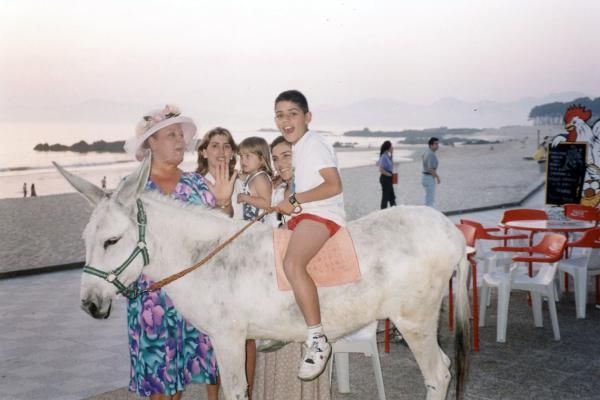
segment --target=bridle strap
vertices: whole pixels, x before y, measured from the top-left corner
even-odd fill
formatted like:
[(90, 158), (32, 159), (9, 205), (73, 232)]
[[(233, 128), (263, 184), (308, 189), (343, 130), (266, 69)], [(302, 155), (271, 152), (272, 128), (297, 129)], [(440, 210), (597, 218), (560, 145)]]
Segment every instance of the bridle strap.
[(150, 263), (150, 259), (145, 238), (145, 231), (147, 219), (143, 204), (139, 198), (136, 201), (137, 206), (138, 242), (136, 247), (129, 256), (119, 267), (112, 271), (108, 272), (103, 271), (88, 265), (84, 266), (83, 272), (99, 277), (112, 284), (118, 289), (118, 293), (121, 293), (130, 299), (132, 299), (138, 296), (143, 292), (136, 288), (129, 288), (122, 283), (118, 278), (121, 273), (127, 268), (141, 252), (142, 255), (144, 266), (146, 266)]
[(260, 220), (273, 211), (272, 209), (266, 210), (214, 249), (206, 256), (201, 260), (195, 264), (177, 273), (171, 275), (157, 282), (153, 283), (146, 289), (141, 290), (138, 288), (126, 287), (118, 278), (121, 273), (131, 264), (138, 254), (142, 254), (144, 266), (148, 265), (150, 260), (145, 239), (145, 230), (147, 219), (141, 200), (137, 199), (136, 201), (138, 209), (137, 217), (139, 238), (137, 246), (124, 263), (113, 271), (107, 272), (98, 269), (88, 265), (84, 266), (83, 272), (99, 277), (103, 279), (117, 287), (118, 292), (131, 300), (141, 295), (157, 290), (174, 281), (184, 276), (203, 265), (239, 236), (256, 222)]

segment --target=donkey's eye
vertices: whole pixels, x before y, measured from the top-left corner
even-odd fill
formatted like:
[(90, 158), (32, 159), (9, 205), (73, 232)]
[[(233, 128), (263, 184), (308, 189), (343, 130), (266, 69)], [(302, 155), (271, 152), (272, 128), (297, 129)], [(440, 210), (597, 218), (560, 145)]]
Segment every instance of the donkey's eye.
[(104, 242), (104, 248), (106, 251), (107, 247), (108, 247), (117, 243), (120, 239), (120, 237), (114, 237), (109, 239)]

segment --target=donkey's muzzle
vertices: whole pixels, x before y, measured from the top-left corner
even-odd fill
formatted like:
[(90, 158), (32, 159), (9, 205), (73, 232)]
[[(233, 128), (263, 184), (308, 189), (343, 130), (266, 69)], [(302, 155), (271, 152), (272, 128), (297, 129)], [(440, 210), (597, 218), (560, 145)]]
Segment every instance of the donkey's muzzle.
[(96, 319), (105, 319), (109, 317), (112, 305), (110, 301), (107, 310), (103, 312), (101, 308), (95, 302), (86, 300), (81, 300), (81, 307), (85, 312), (91, 316)]

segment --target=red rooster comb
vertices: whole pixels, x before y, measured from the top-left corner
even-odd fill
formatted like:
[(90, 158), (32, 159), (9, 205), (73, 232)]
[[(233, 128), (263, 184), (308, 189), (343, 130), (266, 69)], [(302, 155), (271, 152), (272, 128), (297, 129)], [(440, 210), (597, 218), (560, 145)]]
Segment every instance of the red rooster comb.
[(564, 115), (564, 123), (567, 124), (571, 123), (572, 119), (577, 116), (584, 121), (588, 121), (592, 116), (592, 112), (581, 105), (573, 105), (568, 108)]

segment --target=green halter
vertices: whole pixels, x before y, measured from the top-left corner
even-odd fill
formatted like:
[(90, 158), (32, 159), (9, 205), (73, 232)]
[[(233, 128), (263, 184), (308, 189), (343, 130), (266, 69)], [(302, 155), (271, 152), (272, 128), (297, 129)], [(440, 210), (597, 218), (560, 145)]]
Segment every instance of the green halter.
[(148, 265), (150, 261), (147, 245), (145, 241), (145, 229), (147, 221), (146, 215), (141, 200), (137, 199), (136, 201), (138, 209), (137, 216), (139, 239), (136, 247), (124, 263), (113, 271), (107, 272), (98, 269), (88, 265), (84, 266), (83, 272), (99, 277), (103, 279), (117, 287), (118, 292), (130, 299), (134, 299), (143, 292), (137, 288), (126, 287), (118, 278), (121, 273), (126, 269), (137, 256), (137, 255), (141, 253), (143, 258), (144, 266)]

